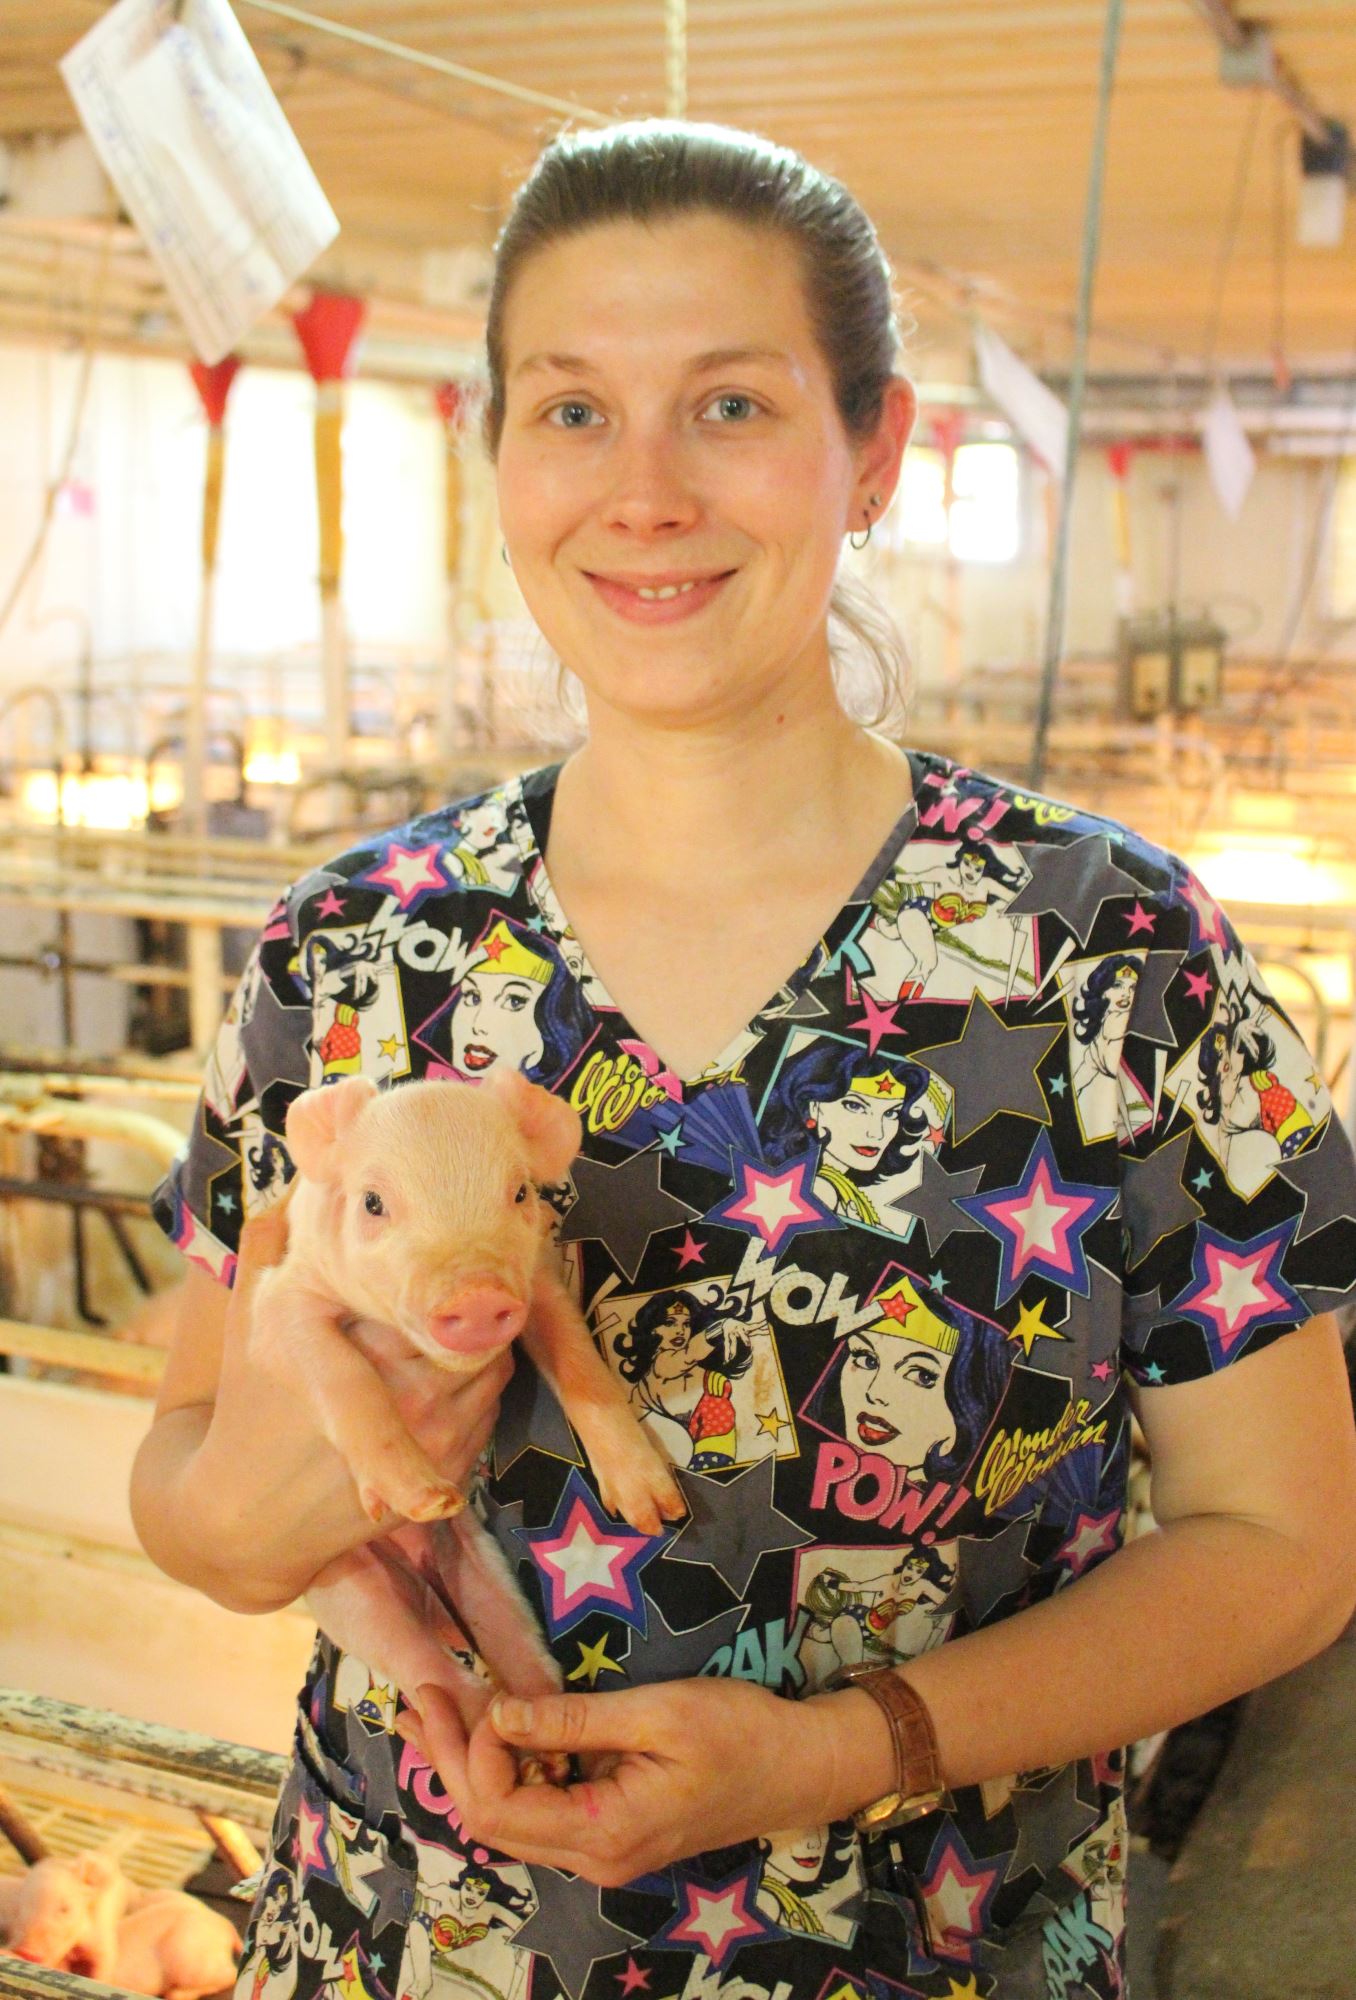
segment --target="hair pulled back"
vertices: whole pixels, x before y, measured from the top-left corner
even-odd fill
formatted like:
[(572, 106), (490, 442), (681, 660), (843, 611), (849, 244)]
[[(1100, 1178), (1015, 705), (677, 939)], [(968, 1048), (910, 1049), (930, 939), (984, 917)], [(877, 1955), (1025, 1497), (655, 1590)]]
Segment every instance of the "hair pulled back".
[[(789, 149), (746, 130), (696, 121), (653, 118), (561, 133), (546, 146), (517, 192), (497, 240), (486, 330), (488, 389), (482, 416), (482, 438), (491, 462), (497, 458), (505, 414), (504, 320), (516, 274), (538, 249), (605, 223), (622, 221), (651, 224), (692, 212), (709, 212), (786, 237), (799, 257), (810, 325), (827, 367), (845, 434), (863, 442), (879, 423), (886, 386), (896, 371), (902, 344), (889, 266), (868, 216), (844, 185)], [(828, 610), (856, 643), (879, 682), (874, 711), (862, 718), (874, 726), (902, 720), (907, 698), (908, 658), (905, 643), (888, 611), (857, 578), (838, 575)], [(848, 655), (830, 644), (841, 687)]]

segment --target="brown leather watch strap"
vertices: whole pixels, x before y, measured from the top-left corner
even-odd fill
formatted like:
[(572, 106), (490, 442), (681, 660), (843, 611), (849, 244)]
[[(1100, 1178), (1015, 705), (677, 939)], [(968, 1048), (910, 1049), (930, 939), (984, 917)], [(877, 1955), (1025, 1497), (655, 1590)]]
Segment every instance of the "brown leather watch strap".
[(895, 1755), (896, 1779), (894, 1792), (863, 1808), (854, 1817), (859, 1827), (879, 1829), (937, 1808), (946, 1792), (931, 1714), (917, 1691), (891, 1667), (872, 1667), (864, 1663), (840, 1669), (826, 1684), (828, 1688), (859, 1687), (877, 1703), (889, 1722)]

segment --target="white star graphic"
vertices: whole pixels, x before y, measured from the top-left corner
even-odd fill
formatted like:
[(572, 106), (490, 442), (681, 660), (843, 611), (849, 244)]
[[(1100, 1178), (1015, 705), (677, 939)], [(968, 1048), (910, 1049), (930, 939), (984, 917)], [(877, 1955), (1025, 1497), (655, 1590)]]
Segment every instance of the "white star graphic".
[(1033, 1248), (1053, 1254), (1059, 1251), (1059, 1232), (1073, 1205), (1051, 1202), (1048, 1189), (1042, 1180), (1037, 1180), (1032, 1188), (1027, 1203), (1010, 1211), (1010, 1220), (1019, 1225), (1022, 1232), (1023, 1255)]
[(698, 1889), (693, 1889), (694, 1912), (682, 1928), (694, 1936), (705, 1940), (709, 1946), (708, 1955), (714, 1960), (719, 1959), (724, 1942), (732, 1933), (748, 1929), (747, 1916), (737, 1913), (735, 1906), (739, 1898), (741, 1884), (736, 1884), (719, 1896), (710, 1895)]
[(420, 888), (442, 886), (445, 880), (433, 863), (437, 848), (431, 844), (417, 850), (410, 850), (397, 846), (393, 847), (385, 864), (379, 869), (373, 871), (368, 879), (374, 883), (390, 884), (403, 907)]
[(560, 1573), (571, 1599), (590, 1587), (616, 1588), (614, 1571), (618, 1561), (624, 1559), (627, 1552), (625, 1545), (595, 1538), (587, 1521), (580, 1518), (564, 1544), (553, 1550), (539, 1549), (539, 1559)]
[(1218, 1313), (1232, 1333), (1240, 1321), (1250, 1316), (1253, 1309), (1266, 1304), (1271, 1294), (1256, 1283), (1256, 1275), (1260, 1267), (1270, 1259), (1265, 1255), (1246, 1260), (1236, 1260), (1221, 1254), (1217, 1267), (1217, 1283), (1212, 1291), (1203, 1295), (1202, 1304)]

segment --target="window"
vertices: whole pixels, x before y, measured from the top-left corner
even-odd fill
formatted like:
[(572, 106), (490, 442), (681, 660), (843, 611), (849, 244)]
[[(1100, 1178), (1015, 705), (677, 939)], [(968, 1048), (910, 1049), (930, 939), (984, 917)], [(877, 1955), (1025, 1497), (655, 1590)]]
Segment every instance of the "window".
[(1010, 443), (982, 441), (961, 445), (956, 451), (951, 508), (945, 505), (945, 460), (942, 451), (930, 446), (911, 446), (905, 454), (899, 488), (888, 515), (891, 548), (901, 553), (910, 548), (949, 551), (957, 560), (988, 563), (1010, 562), (1018, 553), (1020, 544), (1020, 478), (1017, 452)]

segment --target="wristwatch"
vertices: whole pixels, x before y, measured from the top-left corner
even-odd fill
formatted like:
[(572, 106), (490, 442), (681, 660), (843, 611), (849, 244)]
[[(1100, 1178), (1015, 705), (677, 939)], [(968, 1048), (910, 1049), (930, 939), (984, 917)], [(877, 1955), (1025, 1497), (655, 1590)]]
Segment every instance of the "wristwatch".
[(895, 1753), (896, 1783), (894, 1789), (850, 1815), (858, 1831), (877, 1835), (939, 1809), (947, 1795), (931, 1715), (918, 1692), (892, 1668), (863, 1662), (842, 1667), (824, 1683), (826, 1691), (853, 1686), (870, 1695), (888, 1718)]

